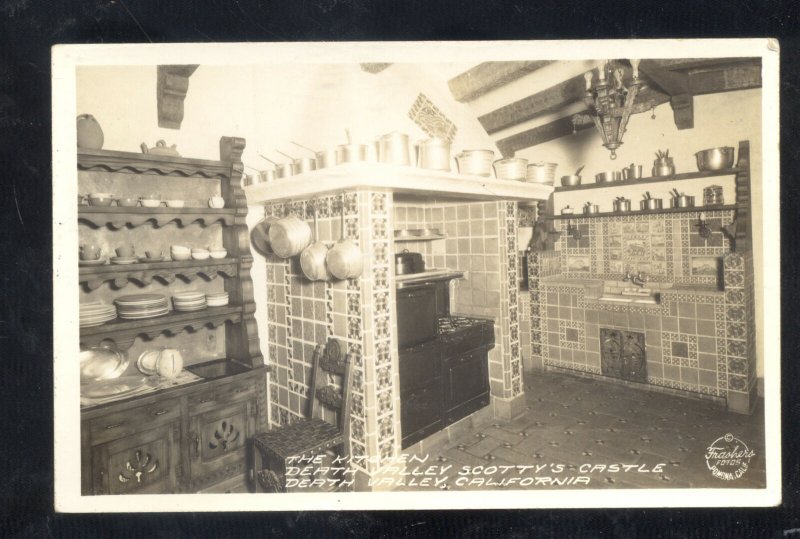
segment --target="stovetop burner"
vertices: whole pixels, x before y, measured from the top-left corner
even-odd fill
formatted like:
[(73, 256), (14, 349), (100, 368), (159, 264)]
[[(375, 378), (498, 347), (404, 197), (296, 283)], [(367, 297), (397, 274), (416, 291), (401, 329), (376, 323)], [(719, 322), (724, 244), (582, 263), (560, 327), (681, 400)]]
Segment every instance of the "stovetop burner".
[(488, 321), (481, 319), (471, 318), (460, 316), (447, 316), (438, 318), (439, 335), (443, 335), (450, 334), (469, 328), (488, 323)]

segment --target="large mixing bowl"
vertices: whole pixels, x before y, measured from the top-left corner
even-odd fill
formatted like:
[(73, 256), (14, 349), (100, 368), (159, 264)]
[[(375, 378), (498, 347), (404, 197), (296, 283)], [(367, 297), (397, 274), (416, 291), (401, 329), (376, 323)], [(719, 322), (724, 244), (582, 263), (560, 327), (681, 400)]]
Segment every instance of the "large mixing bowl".
[(734, 147), (718, 147), (700, 151), (696, 153), (697, 165), (699, 171), (711, 171), (732, 168), (734, 161)]

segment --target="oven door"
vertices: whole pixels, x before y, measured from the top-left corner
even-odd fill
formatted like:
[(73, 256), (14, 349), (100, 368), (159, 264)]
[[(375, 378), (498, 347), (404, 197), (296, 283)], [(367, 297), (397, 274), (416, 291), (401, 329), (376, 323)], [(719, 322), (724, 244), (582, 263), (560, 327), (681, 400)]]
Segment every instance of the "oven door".
[(425, 283), (418, 285), (413, 285), (397, 290), (396, 297), (397, 306), (398, 344), (401, 349), (434, 339), (437, 335), (438, 329), (437, 306), (437, 289), (435, 283)]

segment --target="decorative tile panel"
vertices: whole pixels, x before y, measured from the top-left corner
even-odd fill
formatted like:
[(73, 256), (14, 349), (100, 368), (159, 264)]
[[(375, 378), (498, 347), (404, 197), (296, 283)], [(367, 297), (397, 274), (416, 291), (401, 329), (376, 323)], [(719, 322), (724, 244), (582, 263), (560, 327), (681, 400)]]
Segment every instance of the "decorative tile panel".
[(457, 132), (457, 128), (454, 123), (447, 118), (433, 103), (425, 94), (420, 93), (408, 113), (410, 118), (424, 131), (431, 137), (435, 137), (440, 138), (452, 143)]

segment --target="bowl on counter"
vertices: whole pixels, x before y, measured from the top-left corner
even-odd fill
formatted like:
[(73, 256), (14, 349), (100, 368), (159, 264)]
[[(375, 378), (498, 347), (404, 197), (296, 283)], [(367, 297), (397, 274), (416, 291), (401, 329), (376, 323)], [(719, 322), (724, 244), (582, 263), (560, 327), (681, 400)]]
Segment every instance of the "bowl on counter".
[(569, 175), (561, 177), (561, 185), (566, 187), (567, 186), (577, 186), (581, 185), (581, 176), (577, 175)]
[(183, 208), (185, 204), (184, 200), (175, 199), (165, 200), (167, 208), (168, 207), (175, 208)]
[(700, 151), (695, 154), (698, 168), (699, 171), (712, 171), (725, 169), (733, 167), (734, 162), (734, 153), (735, 151), (733, 147), (717, 147)]
[(223, 248), (219, 248), (221, 249), (210, 249), (209, 252), (211, 258), (214, 259), (224, 259), (227, 254), (227, 250)]

